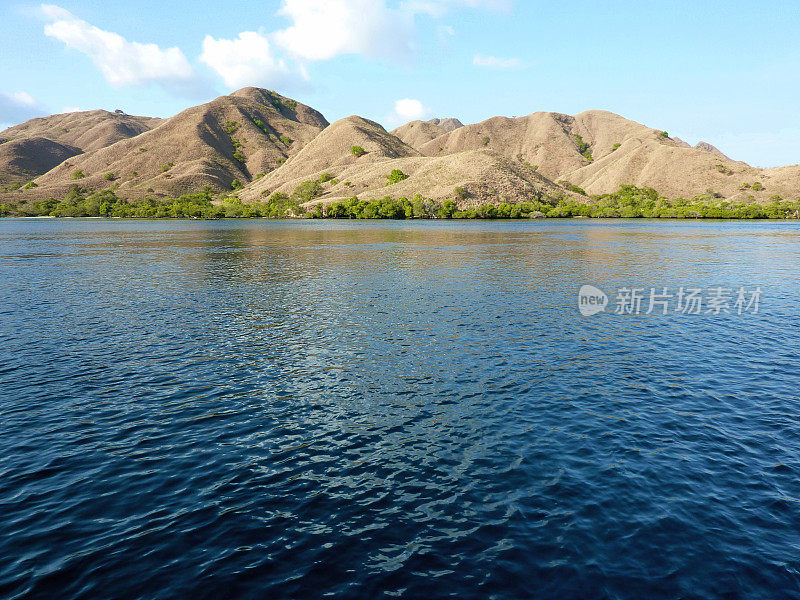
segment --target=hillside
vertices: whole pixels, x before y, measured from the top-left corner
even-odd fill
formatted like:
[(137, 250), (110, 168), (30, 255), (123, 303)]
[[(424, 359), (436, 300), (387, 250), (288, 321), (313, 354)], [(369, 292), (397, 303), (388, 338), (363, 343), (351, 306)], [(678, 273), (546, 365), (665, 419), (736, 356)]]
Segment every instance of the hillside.
[[(263, 192), (286, 191), (291, 192), (296, 184), (305, 180), (315, 179), (324, 173), (329, 173), (336, 177), (346, 172), (358, 172), (376, 163), (383, 163), (392, 159), (411, 157), (419, 157), (420, 153), (389, 133), (377, 123), (357, 116), (351, 116), (335, 122), (324, 130), (298, 153), (277, 169), (251, 185), (240, 195), (244, 198), (259, 198)], [(364, 151), (354, 154), (353, 148), (359, 148)]]
[(7, 187), (26, 182), (47, 172), (64, 160), (81, 153), (105, 147), (123, 139), (134, 137), (158, 125), (162, 119), (133, 116), (101, 110), (68, 113), (33, 119), (0, 132), (0, 185)]
[[(742, 200), (753, 196), (755, 200), (765, 202), (776, 193), (791, 199), (800, 193), (800, 179), (794, 179), (794, 173), (800, 174), (800, 167), (787, 167), (789, 173), (758, 169), (728, 158), (711, 145), (702, 143), (695, 147), (665, 135), (659, 130), (650, 128), (610, 112), (594, 110), (572, 116), (555, 113), (536, 113), (515, 119), (498, 117), (460, 128), (424, 144), (419, 150), (429, 156), (439, 156), (483, 148), (536, 167), (541, 174), (554, 181), (579, 186), (591, 194), (613, 193), (622, 183), (652, 188), (669, 197), (690, 197), (711, 190), (728, 198)], [(760, 183), (761, 190), (752, 189), (755, 182)]]
[(408, 123), (391, 131), (391, 133), (410, 146), (418, 149), (426, 143), (440, 136), (464, 126), (458, 119), (449, 118), (447, 119), (432, 119), (428, 121), (415, 120)]
[[(291, 195), (301, 183), (312, 191), (303, 200), (328, 202), (357, 195), (364, 199), (421, 195), (438, 200), (455, 199), (460, 206), (520, 201), (546, 194), (568, 196), (590, 202), (589, 196), (614, 192), (623, 184), (654, 188), (664, 196), (690, 198), (701, 193), (732, 201), (769, 203), (778, 195), (790, 201), (800, 196), (800, 165), (764, 170), (731, 159), (709, 143), (689, 144), (662, 131), (602, 110), (587, 111), (574, 115), (540, 111), (520, 118), (495, 117), (468, 126), (455, 119), (413, 121), (388, 133), (380, 124), (354, 115), (329, 124), (318, 111), (271, 91), (247, 87), (162, 121), (101, 111), (66, 114), (29, 121), (7, 130), (1, 135), (17, 137), (0, 145), (0, 177), (19, 185), (41, 172), (31, 189), (2, 193), (2, 202), (18, 203), (61, 197), (75, 184), (92, 191), (111, 189), (122, 198), (166, 197), (198, 192), (208, 185), (213, 191), (235, 193), (246, 202), (262, 200), (277, 192)], [(390, 186), (388, 176), (396, 170), (402, 172)]]
[[(333, 123), (284, 165), (241, 191), (239, 195), (245, 201), (260, 200), (276, 192), (290, 194), (304, 182), (319, 181), (318, 197), (313, 201), (326, 203), (356, 195), (364, 198), (413, 196), (418, 193), (438, 201), (453, 198), (456, 188), (460, 188), (459, 201), (463, 206), (475, 205), (488, 201), (519, 201), (541, 197), (542, 193), (554, 194), (567, 192), (528, 166), (485, 149), (468, 151), (436, 157), (426, 157), (374, 122), (354, 116)], [(401, 171), (406, 178), (389, 186), (388, 176), (395, 170)], [(364, 154), (357, 156), (351, 151), (355, 147), (363, 147)]]
[(10, 141), (0, 144), (0, 186), (7, 187), (16, 187), (50, 170), (65, 160), (81, 153), (80, 149), (72, 146), (68, 146), (45, 138), (35, 137)]
[(317, 135), (328, 123), (319, 112), (285, 97), (257, 88), (246, 88), (206, 104), (190, 108), (167, 120), (152, 130), (69, 160), (36, 180), (38, 196), (61, 196), (73, 182), (94, 190), (113, 188), (119, 195), (130, 197), (177, 195), (198, 191), (207, 185), (217, 190), (230, 190), (235, 180), (243, 184), (278, 167)]
[(74, 112), (33, 119), (0, 132), (0, 140), (16, 140), (32, 138), (45, 138), (64, 145), (79, 148), (83, 153), (108, 146), (123, 139), (134, 137), (159, 125), (163, 119), (149, 117), (133, 116), (122, 113), (113, 113), (103, 110), (91, 110), (93, 111)]

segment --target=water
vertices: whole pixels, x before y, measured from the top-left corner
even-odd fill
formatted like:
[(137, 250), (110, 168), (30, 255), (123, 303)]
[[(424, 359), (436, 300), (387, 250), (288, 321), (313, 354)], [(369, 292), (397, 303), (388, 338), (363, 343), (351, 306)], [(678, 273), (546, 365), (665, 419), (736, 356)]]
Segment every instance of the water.
[[(166, 222), (3, 220), (0, 226), (0, 596), (4, 598), (625, 598), (774, 598), (800, 595), (800, 227), (795, 223), (597, 221), (535, 222)], [(758, 315), (579, 315), (576, 294), (584, 282), (600, 286), (760, 286), (764, 293)]]

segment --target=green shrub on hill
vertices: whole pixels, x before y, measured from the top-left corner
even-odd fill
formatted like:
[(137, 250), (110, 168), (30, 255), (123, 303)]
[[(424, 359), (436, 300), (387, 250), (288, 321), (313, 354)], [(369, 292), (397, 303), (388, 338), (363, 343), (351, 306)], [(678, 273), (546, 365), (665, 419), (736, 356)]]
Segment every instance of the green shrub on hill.
[(401, 171), (403, 170), (393, 169), (390, 174), (386, 176), (387, 180), (386, 186), (392, 185), (400, 182), (410, 177)]
[(588, 160), (593, 161), (590, 145), (582, 139), (580, 135), (574, 133), (574, 138), (577, 145), (578, 152)]
[(322, 185), (319, 181), (305, 181), (297, 186), (292, 195), (302, 203), (309, 202), (322, 195), (324, 191)]

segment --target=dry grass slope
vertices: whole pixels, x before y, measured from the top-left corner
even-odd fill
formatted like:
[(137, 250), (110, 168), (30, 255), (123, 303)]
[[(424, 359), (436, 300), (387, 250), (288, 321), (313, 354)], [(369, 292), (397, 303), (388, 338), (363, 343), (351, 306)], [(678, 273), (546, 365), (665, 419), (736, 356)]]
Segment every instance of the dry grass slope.
[(391, 131), (391, 133), (407, 144), (418, 149), (426, 143), (440, 136), (464, 126), (458, 119), (449, 118), (447, 119), (432, 119), (428, 121), (415, 120), (408, 123)]
[(75, 181), (92, 190), (113, 189), (121, 196), (134, 197), (179, 195), (198, 191), (207, 185), (218, 190), (230, 190), (235, 179), (243, 184), (278, 167), (317, 135), (328, 123), (319, 112), (282, 96), (257, 88), (246, 88), (206, 104), (190, 108), (167, 120), (151, 131), (69, 160), (37, 179), (36, 195), (60, 197)]
[(35, 137), (10, 141), (0, 144), (0, 185), (11, 185), (27, 182), (48, 171), (70, 157), (80, 154), (81, 150), (75, 147), (69, 146), (41, 137)]
[[(770, 202), (776, 194), (790, 201), (800, 197), (800, 165), (763, 170), (732, 160), (708, 143), (692, 146), (665, 133), (606, 111), (587, 111), (573, 116), (542, 111), (520, 118), (495, 117), (466, 127), (455, 119), (413, 121), (389, 133), (376, 122), (353, 115), (330, 125), (318, 111), (272, 92), (257, 88), (246, 88), (187, 110), (163, 122), (98, 111), (36, 119), (5, 131), (0, 137), (13, 140), (0, 145), (0, 177), (30, 180), (30, 174), (48, 171), (36, 179), (37, 188), (5, 194), (2, 199), (16, 201), (62, 196), (75, 183), (92, 190), (113, 189), (122, 197), (170, 196), (200, 191), (206, 185), (223, 192), (244, 185), (237, 193), (244, 201), (261, 200), (276, 192), (290, 194), (304, 181), (318, 181), (322, 187), (316, 201), (328, 202), (357, 195), (363, 199), (421, 195), (438, 200), (455, 199), (461, 208), (478, 204), (531, 200), (545, 194), (570, 196), (588, 201), (581, 188), (590, 195), (614, 192), (623, 184), (652, 187), (668, 197), (689, 197), (709, 191), (734, 201)], [(389, 186), (387, 176), (396, 169), (406, 177)]]
[(134, 137), (157, 126), (163, 120), (156, 118), (113, 113), (103, 110), (88, 111), (68, 113), (33, 119), (0, 132), (0, 139), (15, 140), (34, 138), (46, 138), (64, 145), (76, 147), (85, 152), (105, 147), (123, 139)]

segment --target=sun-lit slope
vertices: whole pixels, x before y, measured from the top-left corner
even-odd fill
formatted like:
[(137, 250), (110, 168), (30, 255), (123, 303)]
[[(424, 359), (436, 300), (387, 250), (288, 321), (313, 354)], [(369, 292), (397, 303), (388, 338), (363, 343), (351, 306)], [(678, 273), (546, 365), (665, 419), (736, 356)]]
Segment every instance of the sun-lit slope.
[[(264, 190), (272, 191), (284, 187), (287, 182), (303, 181), (328, 171), (335, 175), (351, 166), (364, 167), (375, 163), (397, 158), (420, 156), (419, 152), (404, 143), (377, 123), (357, 116), (351, 116), (335, 122), (320, 133), (299, 152), (279, 168), (255, 182), (240, 194), (243, 198), (250, 199), (258, 198)], [(362, 155), (353, 154), (353, 148), (360, 148), (365, 151)]]
[(32, 119), (0, 132), (0, 139), (17, 140), (32, 138), (45, 138), (67, 146), (75, 147), (85, 152), (105, 147), (123, 139), (134, 137), (159, 125), (163, 119), (128, 115), (121, 113), (113, 113), (103, 110), (93, 110), (67, 113)]
[(426, 143), (440, 136), (464, 126), (458, 119), (449, 118), (447, 119), (432, 119), (428, 121), (415, 120), (408, 123), (391, 131), (391, 133), (407, 144), (418, 149)]
[[(77, 180), (83, 186), (93, 190), (112, 188), (121, 196), (174, 195), (199, 191), (205, 184), (219, 190), (230, 189), (234, 179), (245, 184), (257, 175), (274, 169), (298, 152), (328, 124), (322, 115), (311, 108), (279, 95), (257, 88), (246, 88), (206, 104), (188, 109), (162, 123), (155, 129), (105, 148), (76, 157), (37, 179), (39, 194), (59, 195)], [(84, 175), (78, 180), (74, 179), (77, 173)]]
[[(240, 196), (249, 201), (263, 199), (276, 192), (291, 194), (297, 186), (306, 181), (319, 180), (321, 175), (329, 173), (336, 178), (323, 184), (323, 194), (313, 201), (326, 203), (355, 196), (368, 200), (390, 196), (394, 198), (405, 196), (410, 198), (417, 194), (440, 201), (453, 198), (462, 207), (478, 205), (487, 202), (515, 202), (537, 199), (546, 194), (565, 193), (561, 188), (532, 169), (515, 160), (511, 160), (491, 151), (474, 150), (437, 157), (411, 156), (370, 161), (342, 163), (291, 179), (274, 179), (270, 187), (267, 182), (259, 182), (259, 188), (249, 187)], [(408, 178), (388, 186), (388, 176), (395, 170), (401, 171)]]

